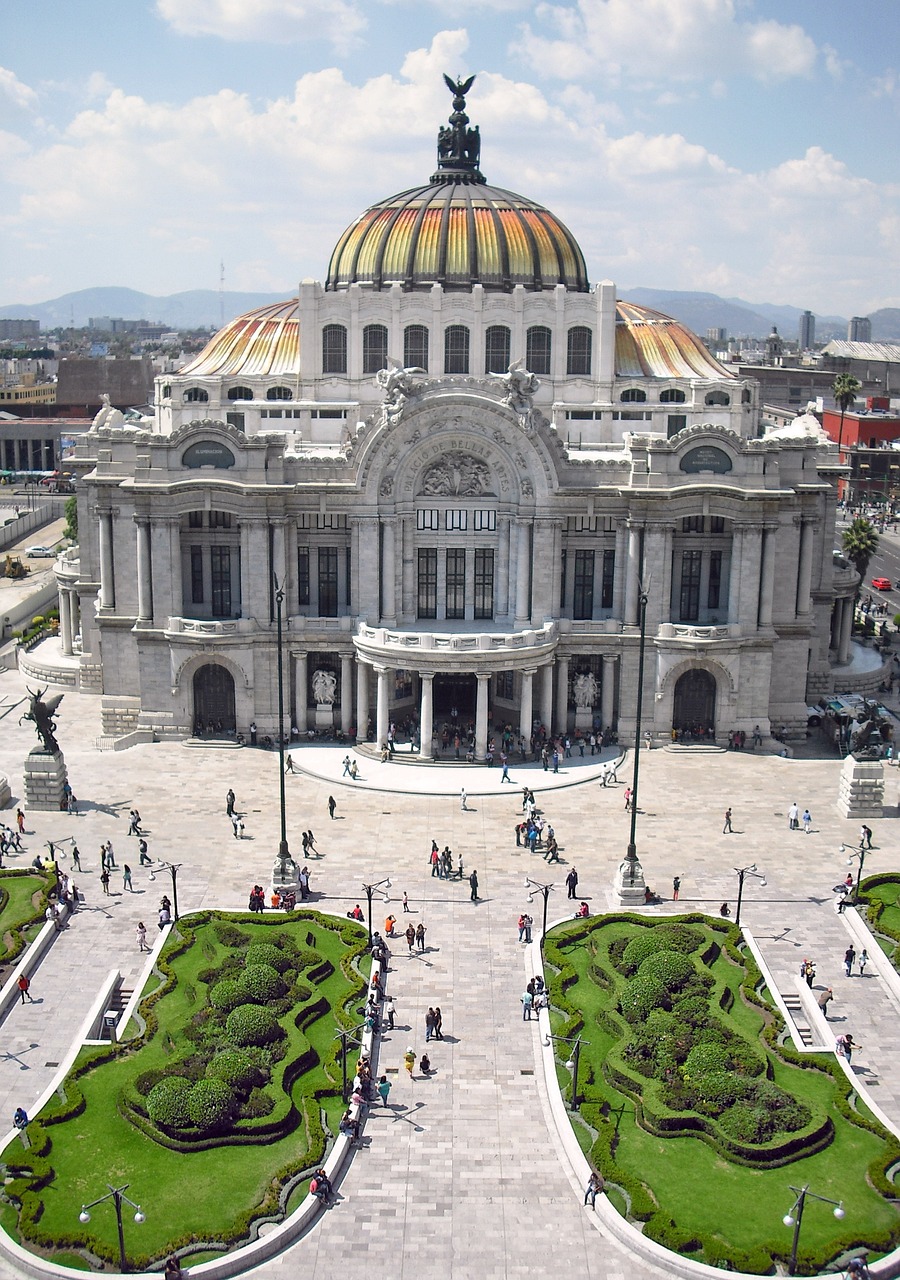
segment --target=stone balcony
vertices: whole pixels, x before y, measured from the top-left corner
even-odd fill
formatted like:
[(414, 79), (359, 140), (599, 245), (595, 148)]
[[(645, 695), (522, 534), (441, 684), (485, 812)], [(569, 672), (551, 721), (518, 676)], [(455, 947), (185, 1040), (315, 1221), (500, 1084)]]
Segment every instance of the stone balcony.
[(541, 627), (509, 632), (469, 631), (405, 631), (384, 627), (372, 627), (364, 623), (359, 626), (353, 641), (360, 656), (370, 662), (396, 667), (434, 668), (473, 671), (495, 671), (513, 668), (519, 669), (544, 662), (555, 652), (559, 636), (557, 624), (549, 621)]

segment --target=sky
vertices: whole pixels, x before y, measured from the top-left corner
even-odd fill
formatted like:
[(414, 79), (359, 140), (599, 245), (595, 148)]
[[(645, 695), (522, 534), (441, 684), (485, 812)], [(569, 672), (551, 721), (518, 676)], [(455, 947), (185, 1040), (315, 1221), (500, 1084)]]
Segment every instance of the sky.
[(38, 302), (81, 288), (118, 284), (157, 295), (218, 286), (223, 263), (225, 289), (292, 293), (302, 278), (324, 280), (330, 254), (341, 233), (368, 205), (426, 181), (435, 167), (435, 135), (452, 107), (441, 73), (477, 77), (467, 108), (482, 134), (482, 169), (489, 182), (538, 200), (563, 219), (583, 248), (591, 281), (614, 279), (624, 297), (629, 287), (696, 290), (850, 316), (900, 304), (900, 4), (893, 0), (620, 0), (460, 0), (452, 7), (429, 0), (127, 0), (5, 0), (0, 62), (0, 305)]

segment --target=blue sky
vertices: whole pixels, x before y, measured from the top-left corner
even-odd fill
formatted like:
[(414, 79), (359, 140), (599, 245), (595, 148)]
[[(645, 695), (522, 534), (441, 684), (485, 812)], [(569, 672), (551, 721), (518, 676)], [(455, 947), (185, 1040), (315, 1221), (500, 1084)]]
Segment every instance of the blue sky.
[(331, 249), (343, 228), (370, 203), (428, 178), (434, 166), (435, 135), (451, 104), (440, 73), (479, 74), (468, 107), (483, 134), (482, 167), (489, 181), (545, 202), (569, 225), (585, 252), (592, 281), (611, 277), (620, 286), (704, 290), (834, 313), (861, 314), (900, 302), (900, 6), (896, 0), (869, 0), (859, 5), (816, 0), (458, 0), (453, 9), (424, 0), (42, 0), (6, 0), (0, 62), (0, 305), (37, 301), (93, 285), (123, 285), (159, 294), (217, 286), (223, 260), (227, 288), (291, 292), (302, 277), (324, 278)]

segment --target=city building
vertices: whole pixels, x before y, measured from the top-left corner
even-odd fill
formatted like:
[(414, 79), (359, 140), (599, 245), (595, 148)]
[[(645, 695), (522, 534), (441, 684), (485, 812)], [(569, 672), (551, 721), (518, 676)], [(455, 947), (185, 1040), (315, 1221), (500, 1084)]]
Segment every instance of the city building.
[[(670, 317), (619, 299), (608, 279), (592, 286), (577, 239), (555, 215), (536, 201), (489, 185), (480, 168), (480, 134), (466, 115), (465, 86), (456, 85), (450, 122), (439, 131), (437, 168), (427, 183), (374, 204), (338, 236), (323, 283), (303, 281), (295, 298), (237, 317), (179, 371), (157, 377), (154, 414), (132, 421), (106, 404), (70, 460), (79, 478), (79, 546), (59, 560), (62, 647), (80, 688), (102, 695), (105, 733), (275, 733), (277, 724), (278, 620), (282, 621), (287, 714), (298, 733), (319, 730), (385, 742), (391, 723), (407, 724), (426, 760), (450, 720), (474, 724), (474, 756), (482, 760), (497, 725), (586, 733), (598, 726), (634, 738), (643, 616), (647, 632), (642, 729), (667, 740), (677, 729), (805, 732), (807, 695), (833, 689), (832, 661), (848, 655), (850, 610), (833, 613), (836, 454), (810, 416), (764, 437), (756, 381), (719, 364), (696, 336)], [(40, 647), (27, 658), (39, 670)]]
[(13, 341), (24, 341), (39, 338), (40, 334), (40, 324), (38, 320), (34, 319), (0, 318), (0, 342)]
[(887, 343), (853, 342), (841, 339), (832, 339), (821, 351), (821, 366), (833, 377), (839, 373), (850, 373), (860, 381), (860, 396), (897, 397), (900, 393), (900, 345)]
[(799, 345), (801, 351), (809, 351), (813, 348), (815, 341), (815, 316), (811, 311), (807, 310), (801, 314), (799, 322)]
[(867, 343), (871, 342), (872, 334), (871, 320), (867, 317), (853, 316), (848, 324), (847, 340), (853, 342), (860, 342)]

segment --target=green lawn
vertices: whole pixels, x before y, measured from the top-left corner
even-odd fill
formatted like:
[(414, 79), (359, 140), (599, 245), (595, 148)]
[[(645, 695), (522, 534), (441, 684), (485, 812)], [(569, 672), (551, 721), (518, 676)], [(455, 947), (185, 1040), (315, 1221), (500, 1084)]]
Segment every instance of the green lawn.
[[(287, 1176), (323, 1158), (325, 1142), (320, 1116), (334, 1133), (342, 1109), (336, 1025), (355, 1026), (365, 982), (355, 965), (365, 948), (366, 932), (353, 923), (300, 911), (289, 917), (224, 916), (201, 913), (179, 923), (194, 941), (178, 955), (180, 939), (174, 934), (160, 958), (169, 979), (151, 978), (140, 1009), (150, 1019), (147, 1036), (115, 1050), (84, 1050), (66, 1082), (69, 1108), (55, 1103), (28, 1128), (39, 1159), (30, 1163), (17, 1138), (2, 1158), (23, 1176), (6, 1191), (22, 1201), (21, 1242), (67, 1249), (86, 1244), (108, 1259), (117, 1258), (115, 1214), (110, 1204), (97, 1206), (88, 1225), (78, 1222), (80, 1206), (106, 1192), (107, 1184), (129, 1184), (128, 1195), (140, 1204), (147, 1220), (138, 1226), (126, 1215), (126, 1245), (130, 1261), (140, 1267), (194, 1241), (207, 1250), (221, 1240), (232, 1247), (246, 1234), (246, 1224), (263, 1210), (277, 1213), (277, 1191)], [(269, 1091), (280, 1098), (281, 1111), (294, 1117), (284, 1135), (255, 1132), (253, 1120), (236, 1124), (241, 1141), (214, 1138), (218, 1146), (198, 1141), (182, 1151), (170, 1148), (134, 1123), (127, 1104), (142, 1101), (134, 1086), (142, 1074), (188, 1059), (195, 1047), (185, 1035), (205, 1007), (208, 984), (200, 977), (234, 950), (217, 939), (213, 926), (226, 919), (235, 922), (250, 944), (270, 941), (275, 931), (289, 932), (310, 959), (301, 977), (316, 976), (308, 1005), (326, 1000), (326, 1010), (304, 1024), (303, 1006), (293, 1008), (278, 1020), (287, 1032), (287, 1053), (273, 1067)], [(291, 1083), (291, 1064), (311, 1050), (312, 1066)], [(54, 1124), (59, 1110), (76, 1112)]]
[(48, 877), (37, 873), (4, 870), (0, 872), (0, 963), (8, 962), (18, 956), (30, 940), (30, 926), (35, 925), (35, 932), (43, 923), (43, 912), (46, 905), (46, 891), (48, 887)]
[(869, 924), (879, 932), (888, 936), (878, 938), (879, 944), (896, 966), (900, 939), (900, 875), (882, 874), (865, 879), (861, 886), (861, 898), (869, 904)]
[[(699, 928), (717, 953), (707, 966), (694, 954), (695, 967), (711, 977), (709, 1022), (719, 1019), (739, 1034), (765, 1063), (765, 1076), (810, 1110), (810, 1130), (830, 1117), (835, 1130), (825, 1149), (804, 1154), (800, 1129), (797, 1155), (778, 1155), (787, 1162), (739, 1163), (721, 1144), (680, 1132), (669, 1136), (658, 1130), (682, 1115), (661, 1104), (657, 1081), (629, 1075), (632, 1083), (625, 1089), (615, 1070), (628, 1067), (621, 1050), (634, 1030), (617, 1011), (628, 981), (616, 967), (617, 948), (649, 925), (620, 915), (560, 927), (546, 940), (546, 970), (551, 992), (551, 1019), (555, 1033), (584, 1036), (579, 1077), (581, 1108), (575, 1127), (583, 1148), (611, 1183), (619, 1183), (631, 1199), (634, 1218), (646, 1221), (646, 1234), (699, 1260), (763, 1271), (790, 1252), (792, 1231), (781, 1222), (793, 1203), (792, 1184), (844, 1202), (846, 1218), (838, 1223), (828, 1206), (808, 1201), (802, 1229), (799, 1274), (819, 1269), (852, 1245), (870, 1244), (876, 1253), (900, 1241), (900, 1219), (893, 1204), (870, 1183), (866, 1171), (878, 1170), (883, 1181), (885, 1168), (900, 1155), (900, 1146), (871, 1119), (855, 1122), (846, 1103), (847, 1081), (822, 1057), (813, 1068), (795, 1065), (793, 1051), (773, 1052), (776, 1036), (762, 1037), (767, 1025), (773, 1034), (781, 1022), (777, 1014), (746, 999), (756, 983), (726, 944), (734, 926), (697, 916), (682, 919)], [(559, 1080), (569, 1098), (571, 1074), (559, 1065)], [(636, 1110), (658, 1118), (647, 1127), (637, 1121)], [(621, 1213), (627, 1201), (615, 1189), (611, 1198)], [(560, 1043), (557, 1055), (564, 1062), (571, 1049)]]

